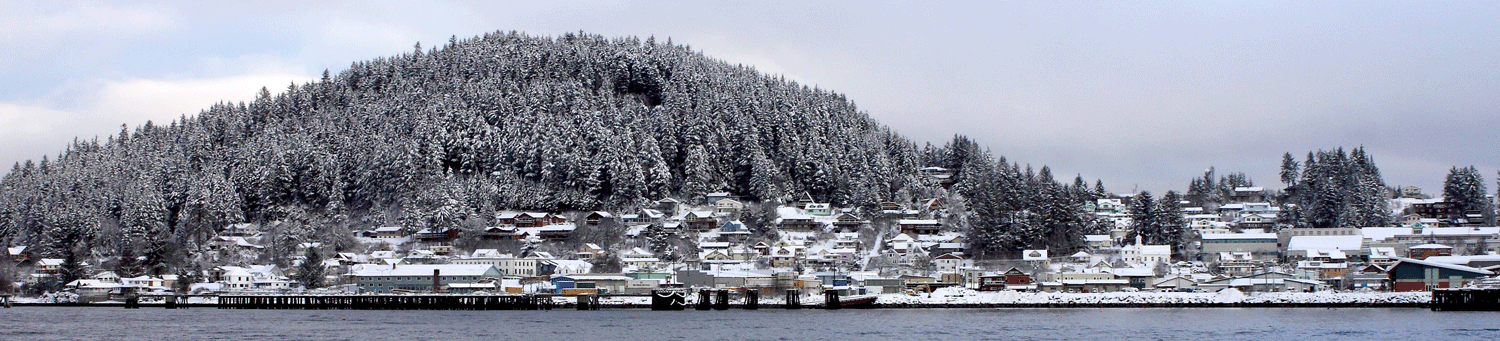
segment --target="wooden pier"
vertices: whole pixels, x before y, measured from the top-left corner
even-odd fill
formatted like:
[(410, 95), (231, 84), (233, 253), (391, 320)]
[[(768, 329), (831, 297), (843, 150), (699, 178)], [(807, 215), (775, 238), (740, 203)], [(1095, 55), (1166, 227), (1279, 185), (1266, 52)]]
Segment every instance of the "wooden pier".
[[(246, 295), (242, 296), (219, 296), (218, 309), (275, 309), (348, 310), (550, 310), (555, 306), (551, 296), (537, 295), (473, 295), (469, 296), (457, 295), (313, 295), (299, 296)], [(597, 298), (593, 298), (589, 307), (597, 309)]]
[(1434, 290), (1430, 306), (1432, 311), (1500, 311), (1500, 289), (1449, 289), (1445, 290)]

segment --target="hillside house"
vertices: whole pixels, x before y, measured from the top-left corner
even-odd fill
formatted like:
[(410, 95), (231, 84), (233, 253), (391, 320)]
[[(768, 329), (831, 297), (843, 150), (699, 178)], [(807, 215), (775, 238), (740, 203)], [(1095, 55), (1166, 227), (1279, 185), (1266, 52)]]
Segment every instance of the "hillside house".
[(16, 246), (7, 248), (7, 257), (14, 263), (18, 264), (29, 260), (32, 254), (29, 250), (27, 246)]
[(956, 273), (963, 264), (963, 258), (951, 253), (946, 253), (932, 259), (932, 262), (935, 270), (940, 273)]
[(828, 216), (832, 214), (832, 209), (831, 204), (825, 203), (810, 203), (805, 205), (804, 210), (806, 214), (816, 216)]
[(1230, 199), (1235, 202), (1260, 202), (1265, 201), (1265, 189), (1262, 187), (1235, 187)]
[(519, 228), (538, 227), (567, 223), (567, 219), (560, 216), (546, 213), (530, 212), (505, 212), (497, 215), (496, 220), (496, 224), (514, 226)]
[(576, 253), (578, 259), (586, 260), (604, 257), (606, 255), (606, 251), (598, 245), (593, 243), (585, 243), (580, 246)]
[(598, 226), (614, 219), (613, 215), (611, 213), (603, 211), (595, 211), (584, 217), (586, 226)]
[(223, 236), (254, 237), (260, 235), (258, 225), (250, 223), (240, 223), (238, 224), (232, 224), (225, 227), (219, 234)]
[(792, 231), (808, 231), (821, 230), (823, 223), (815, 221), (813, 217), (804, 213), (799, 209), (791, 207), (779, 207), (777, 210), (778, 217), (776, 220), (777, 225), (783, 230)]
[(854, 232), (869, 224), (869, 222), (854, 214), (849, 212), (836, 214), (833, 224), (838, 231), (843, 232)]
[(637, 213), (624, 215), (621, 217), (624, 222), (628, 224), (661, 224), (664, 222), (666, 215), (660, 211), (652, 209), (640, 209)]
[(901, 233), (905, 234), (922, 235), (927, 235), (938, 234), (942, 224), (935, 220), (913, 220), (898, 220), (897, 224), (898, 224)]
[(676, 216), (680, 214), (681, 202), (672, 198), (665, 198), (655, 202), (654, 209), (668, 216)]
[(406, 236), (404, 227), (398, 226), (388, 226), (384, 227), (379, 227), (374, 230), (376, 238), (400, 238)]
[(713, 201), (715, 208), (715, 212), (720, 214), (731, 215), (737, 214), (744, 210), (745, 205), (740, 201), (733, 199), (726, 198)]
[(685, 213), (682, 217), (682, 223), (688, 228), (694, 231), (701, 232), (711, 230), (717, 227), (717, 221), (714, 216), (713, 212), (707, 211), (692, 211)]

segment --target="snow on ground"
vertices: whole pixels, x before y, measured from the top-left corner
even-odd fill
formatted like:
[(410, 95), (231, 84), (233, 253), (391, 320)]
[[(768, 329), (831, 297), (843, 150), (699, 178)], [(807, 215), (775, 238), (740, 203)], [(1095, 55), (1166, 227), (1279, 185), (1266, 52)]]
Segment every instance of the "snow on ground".
[(1145, 292), (1127, 293), (1123, 292), (1103, 293), (1024, 293), (1012, 291), (985, 292), (956, 288), (941, 288), (932, 293), (913, 296), (902, 294), (883, 294), (877, 300), (878, 304), (1092, 304), (1195, 304), (1218, 303), (1425, 303), (1430, 301), (1432, 293), (1428, 292), (1403, 292), (1399, 293), (1383, 292), (1253, 293), (1242, 293), (1237, 290), (1229, 289), (1217, 293)]

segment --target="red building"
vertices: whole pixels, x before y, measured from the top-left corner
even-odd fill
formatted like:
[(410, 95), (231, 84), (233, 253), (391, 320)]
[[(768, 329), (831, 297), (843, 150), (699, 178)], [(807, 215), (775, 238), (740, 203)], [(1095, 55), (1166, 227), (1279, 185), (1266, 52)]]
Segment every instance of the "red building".
[(1417, 291), (1430, 291), (1434, 289), (1454, 288), (1461, 287), (1474, 280), (1493, 275), (1490, 271), (1466, 266), (1403, 258), (1392, 265), (1387, 272), (1394, 291), (1400, 292)]
[(1452, 256), (1452, 247), (1438, 244), (1425, 244), (1410, 247), (1408, 248), (1409, 258), (1423, 260), (1433, 256)]

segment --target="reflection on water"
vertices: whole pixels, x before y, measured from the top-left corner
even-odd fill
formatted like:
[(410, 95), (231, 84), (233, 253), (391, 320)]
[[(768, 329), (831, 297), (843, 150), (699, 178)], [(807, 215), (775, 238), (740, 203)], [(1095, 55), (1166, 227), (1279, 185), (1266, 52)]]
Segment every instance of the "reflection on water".
[(1500, 330), (1494, 322), (1500, 313), (1478, 312), (1433, 312), (1423, 309), (1009, 309), (816, 310), (696, 311), (655, 312), (647, 310), (555, 311), (471, 311), (223, 310), (198, 308), (185, 310), (57, 307), (20, 307), (0, 311), (0, 340), (138, 340), (197, 339), (352, 340), (385, 339), (502, 340), (567, 338), (576, 340), (711, 339), (734, 340), (862, 340), (1141, 339), (1275, 340), (1280, 339), (1500, 339)]

